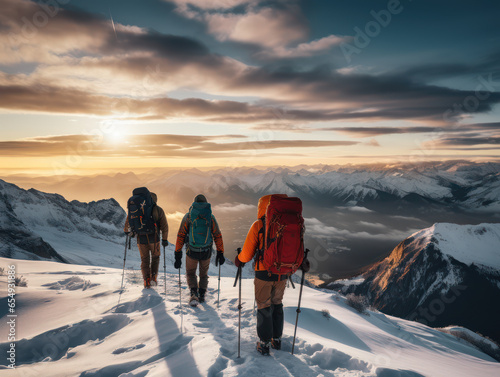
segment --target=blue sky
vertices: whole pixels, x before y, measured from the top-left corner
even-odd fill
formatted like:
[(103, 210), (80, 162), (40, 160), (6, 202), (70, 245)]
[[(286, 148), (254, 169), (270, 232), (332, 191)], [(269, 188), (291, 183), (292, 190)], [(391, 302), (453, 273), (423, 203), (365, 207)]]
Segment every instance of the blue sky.
[(0, 142), (0, 167), (20, 170), (49, 169), (76, 154), (80, 163), (67, 165), (71, 170), (99, 168), (121, 169), (139, 166), (244, 166), (248, 165), (340, 163), (458, 159), (493, 160), (499, 158), (500, 97), (500, 4), (490, 1), (344, 1), (185, 0), (105, 1), (87, 0), (59, 1), (0, 0), (3, 12), (0, 16), (0, 97), (0, 120), (3, 130)]

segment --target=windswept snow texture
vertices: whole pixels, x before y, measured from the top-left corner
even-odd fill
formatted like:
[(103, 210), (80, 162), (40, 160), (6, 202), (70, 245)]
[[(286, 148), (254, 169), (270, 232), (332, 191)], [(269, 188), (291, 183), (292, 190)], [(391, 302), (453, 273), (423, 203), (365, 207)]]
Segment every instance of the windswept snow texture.
[[(445, 377), (496, 376), (500, 374), (500, 364), (470, 345), (451, 336), (421, 324), (391, 317), (375, 311), (360, 314), (346, 304), (343, 295), (329, 291), (304, 287), (301, 313), (299, 317), (295, 355), (291, 355), (292, 341), (299, 290), (287, 289), (284, 302), (285, 322), (282, 351), (272, 350), (270, 357), (263, 357), (255, 351), (256, 333), (256, 318), (253, 308), (253, 279), (242, 279), (241, 358), (237, 358), (238, 311), (237, 288), (233, 288), (233, 277), (222, 277), (220, 306), (217, 305), (217, 279), (211, 276), (206, 303), (194, 308), (187, 305), (187, 290), (183, 276), (182, 295), (183, 305), (179, 307), (178, 275), (171, 270), (157, 288), (146, 290), (134, 282), (134, 272), (127, 270), (125, 290), (120, 291), (121, 273), (119, 269), (72, 266), (73, 272), (70, 278), (68, 266), (61, 263), (17, 260), (17, 270), (27, 277), (29, 286), (17, 289), (18, 311), (17, 370), (8, 370), (6, 358), (0, 359), (1, 376), (102, 377), (234, 376), (369, 377)], [(52, 290), (51, 286), (76, 277), (97, 284), (84, 290)], [(0, 337), (5, 340), (8, 327), (6, 318), (2, 317), (0, 323)], [(9, 343), (0, 343), (0, 354), (7, 354)], [(5, 293), (5, 277), (0, 277), (0, 293)], [(0, 258), (0, 267), (9, 264), (14, 260)], [(224, 265), (225, 274), (235, 269)]]
[(438, 223), (429, 228), (416, 232), (399, 244), (388, 257), (375, 265), (358, 278), (336, 281), (328, 286), (345, 294), (354, 293), (367, 296), (372, 305), (385, 313), (422, 322), (437, 327), (443, 327), (452, 324), (464, 326), (500, 342), (500, 328), (497, 323), (500, 315), (500, 224), (459, 225), (446, 223)]

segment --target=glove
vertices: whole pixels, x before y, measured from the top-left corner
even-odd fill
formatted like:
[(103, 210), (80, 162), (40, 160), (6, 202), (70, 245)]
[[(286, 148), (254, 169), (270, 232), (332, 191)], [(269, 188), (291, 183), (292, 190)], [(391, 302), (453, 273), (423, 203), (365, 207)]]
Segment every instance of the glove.
[(306, 258), (305, 258), (302, 263), (300, 267), (303, 272), (309, 272), (310, 268), (310, 263), (308, 259)]
[(167, 247), (169, 244), (168, 240), (162, 240), (162, 245), (163, 247)]
[(222, 251), (217, 251), (216, 259), (215, 260), (215, 264), (216, 266), (220, 265), (222, 266), (225, 262), (225, 258)]
[(182, 251), (180, 250), (175, 252), (175, 259), (174, 266), (176, 269), (180, 269), (182, 264)]
[(236, 267), (240, 268), (241, 266), (241, 268), (244, 267), (245, 263), (241, 262), (238, 257), (237, 255), (234, 262), (234, 263)]

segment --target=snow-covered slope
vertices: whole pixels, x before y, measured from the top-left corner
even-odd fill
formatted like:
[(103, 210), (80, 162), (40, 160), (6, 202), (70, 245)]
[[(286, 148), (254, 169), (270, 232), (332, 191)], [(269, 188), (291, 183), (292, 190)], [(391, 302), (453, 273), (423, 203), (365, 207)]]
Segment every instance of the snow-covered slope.
[(498, 325), (500, 314), (500, 230), (500, 224), (459, 225), (446, 223), (438, 223), (431, 227), (415, 233), (399, 244), (389, 256), (356, 279), (336, 281), (329, 286), (344, 293), (353, 293), (366, 295), (374, 306), (387, 313), (405, 318), (414, 319), (437, 326), (446, 326), (452, 324), (463, 325), (500, 341), (500, 331)]
[[(49, 259), (74, 263), (110, 266), (119, 266), (123, 258), (125, 238), (122, 231), (126, 214), (117, 202), (113, 199), (87, 203), (76, 201), (69, 202), (60, 195), (44, 193), (33, 189), (24, 190), (12, 184), (0, 180), (0, 240), (0, 255), (16, 258), (39, 259)], [(131, 256), (137, 261), (137, 256)]]
[[(28, 287), (17, 287), (17, 316), (16, 370), (1, 370), (2, 376), (49, 376), (53, 377), (92, 376), (110, 377), (201, 376), (312, 376), (445, 377), (496, 376), (500, 374), (500, 364), (468, 343), (421, 324), (388, 316), (376, 311), (360, 314), (346, 304), (343, 296), (337, 293), (305, 287), (294, 355), (290, 355), (298, 290), (287, 289), (285, 296), (285, 325), (282, 351), (273, 351), (271, 357), (260, 356), (255, 350), (256, 337), (252, 279), (244, 279), (242, 287), (241, 358), (237, 358), (238, 290), (232, 286), (233, 278), (222, 278), (220, 308), (216, 303), (217, 278), (210, 278), (208, 302), (195, 309), (186, 305), (186, 290), (184, 280), (182, 290), (184, 305), (179, 309), (179, 293), (176, 274), (168, 273), (166, 281), (167, 293), (165, 298), (163, 280), (155, 290), (142, 290), (136, 279), (137, 272), (127, 271), (125, 291), (120, 295), (121, 270), (35, 261), (16, 261), (0, 258), (0, 267), (15, 263), (18, 272), (28, 279)], [(7, 320), (1, 320), (0, 337), (6, 340)], [(5, 319), (7, 304), (2, 300), (0, 316)], [(5, 297), (5, 277), (0, 277), (0, 289)], [(0, 352), (5, 355), (8, 349), (8, 343), (0, 343)], [(0, 364), (5, 366), (7, 362), (4, 356)]]

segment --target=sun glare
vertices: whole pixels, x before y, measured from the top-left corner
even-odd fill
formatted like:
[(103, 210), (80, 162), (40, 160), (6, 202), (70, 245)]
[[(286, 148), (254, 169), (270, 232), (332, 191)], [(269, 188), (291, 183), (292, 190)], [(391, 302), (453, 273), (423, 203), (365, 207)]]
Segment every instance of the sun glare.
[(114, 144), (116, 144), (124, 142), (126, 139), (126, 135), (122, 132), (117, 131), (110, 132), (107, 136), (108, 141)]
[(102, 128), (105, 138), (108, 143), (114, 144), (118, 144), (123, 143), (126, 139), (126, 131), (123, 125), (118, 122), (114, 119), (109, 119), (102, 122)]

